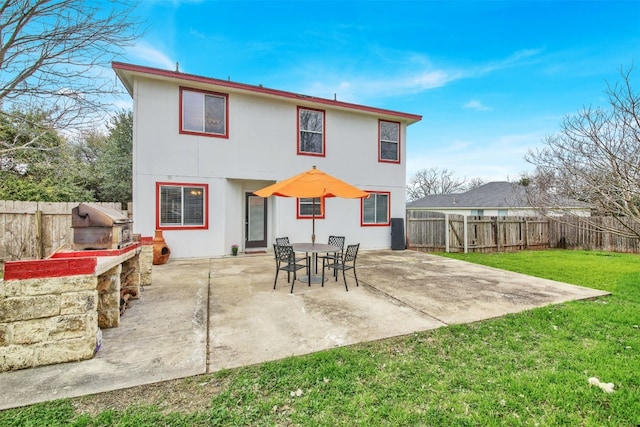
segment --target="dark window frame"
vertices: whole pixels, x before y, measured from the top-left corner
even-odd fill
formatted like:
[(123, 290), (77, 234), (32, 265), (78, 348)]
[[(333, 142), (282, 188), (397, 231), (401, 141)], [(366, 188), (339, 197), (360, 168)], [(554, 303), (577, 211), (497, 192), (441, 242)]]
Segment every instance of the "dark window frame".
[[(401, 131), (402, 127), (400, 122), (379, 119), (378, 124), (378, 161), (384, 163), (392, 163), (397, 164), (401, 163)], [(385, 138), (383, 130), (383, 124), (392, 124), (397, 126), (397, 140)], [(396, 144), (396, 151), (395, 149), (396, 159), (387, 158), (383, 158), (383, 153), (386, 151), (382, 149), (384, 144)]]
[[(297, 198), (296, 202), (296, 219), (312, 219), (314, 215), (302, 213), (301, 204), (302, 200), (311, 200), (311, 198)], [(316, 204), (317, 207), (319, 207), (320, 213), (315, 215), (315, 219), (325, 219), (325, 198), (315, 198), (319, 200)], [(307, 202), (306, 205), (310, 205), (313, 203)]]
[[(391, 193), (387, 191), (377, 191), (367, 190), (370, 196), (367, 198), (361, 198), (361, 214), (360, 216), (361, 226), (390, 226), (391, 200)], [(387, 203), (386, 210), (386, 221), (380, 223), (377, 218), (378, 208), (377, 204), (378, 200), (378, 196), (386, 196)], [(375, 222), (365, 222), (365, 204), (370, 203), (372, 200), (375, 203), (374, 212), (376, 216)]]
[[(202, 136), (229, 139), (229, 96), (228, 94), (180, 86), (179, 107), (179, 133), (182, 134)], [(185, 92), (188, 92), (196, 94), (203, 94), (202, 103), (203, 101), (202, 110), (206, 115), (206, 104), (207, 96), (214, 98), (221, 99), (224, 101), (224, 106), (223, 110), (224, 117), (220, 119), (224, 127), (221, 132), (207, 132), (203, 118), (202, 123), (202, 130), (195, 130), (192, 128), (185, 128), (187, 118), (185, 114)]]
[[(208, 208), (209, 202), (209, 191), (208, 184), (176, 182), (156, 182), (156, 229), (165, 230), (191, 230), (198, 229), (200, 230), (209, 228)], [(202, 208), (201, 215), (202, 219), (201, 223), (195, 224), (189, 223), (185, 224), (185, 206), (184, 208), (185, 192), (188, 188), (192, 191), (202, 190)], [(162, 210), (167, 208), (163, 204), (163, 189), (168, 189), (170, 188), (179, 188), (181, 191), (180, 203), (179, 210), (180, 224), (170, 222), (166, 221), (166, 215)], [(197, 202), (197, 197), (193, 199)], [(198, 193), (193, 196), (199, 196)]]
[[(307, 107), (297, 106), (297, 155), (304, 155), (321, 157), (325, 157), (326, 149), (326, 114), (325, 110), (316, 109)], [(312, 129), (302, 128), (303, 125), (301, 116), (304, 111), (307, 111), (313, 113), (318, 113), (322, 114), (321, 124), (322, 128), (321, 132)], [(309, 151), (303, 151), (301, 146), (305, 137), (303, 137), (303, 133), (308, 134), (321, 134), (321, 152)]]

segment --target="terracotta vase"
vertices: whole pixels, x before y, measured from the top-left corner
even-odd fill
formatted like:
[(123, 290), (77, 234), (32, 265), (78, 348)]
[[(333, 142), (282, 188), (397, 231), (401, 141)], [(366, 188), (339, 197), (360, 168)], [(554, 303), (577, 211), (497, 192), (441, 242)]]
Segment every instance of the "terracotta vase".
[(152, 241), (153, 243), (153, 265), (160, 265), (165, 263), (168, 261), (170, 254), (170, 250), (165, 241), (162, 230), (156, 230), (155, 235)]

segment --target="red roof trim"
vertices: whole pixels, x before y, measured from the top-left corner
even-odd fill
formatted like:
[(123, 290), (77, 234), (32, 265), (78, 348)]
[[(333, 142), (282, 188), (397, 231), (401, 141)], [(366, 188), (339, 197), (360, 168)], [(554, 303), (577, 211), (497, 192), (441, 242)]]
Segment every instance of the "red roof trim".
[(422, 116), (418, 115), (371, 107), (334, 100), (305, 95), (246, 84), (213, 78), (200, 76), (178, 72), (118, 62), (112, 62), (112, 68), (117, 71), (120, 70), (178, 79), (185, 81), (189, 81), (216, 85), (224, 87), (276, 96), (300, 101), (305, 100), (314, 103), (381, 114), (404, 118), (410, 121), (416, 122), (421, 120)]

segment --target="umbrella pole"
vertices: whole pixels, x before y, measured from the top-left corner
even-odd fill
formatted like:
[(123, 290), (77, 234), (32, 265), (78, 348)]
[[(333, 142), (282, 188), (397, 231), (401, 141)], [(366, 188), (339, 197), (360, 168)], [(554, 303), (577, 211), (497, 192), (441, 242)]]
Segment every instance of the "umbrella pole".
[(312, 198), (312, 237), (311, 235), (312, 244), (315, 244), (315, 198)]

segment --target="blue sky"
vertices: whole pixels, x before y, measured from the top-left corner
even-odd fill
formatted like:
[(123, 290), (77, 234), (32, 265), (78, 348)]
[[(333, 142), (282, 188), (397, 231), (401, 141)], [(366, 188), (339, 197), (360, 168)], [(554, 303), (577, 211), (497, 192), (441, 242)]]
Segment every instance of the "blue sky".
[(459, 177), (491, 180), (513, 180), (533, 168), (522, 159), (529, 149), (542, 146), (544, 137), (558, 131), (563, 118), (585, 106), (606, 106), (605, 85), (619, 81), (620, 70), (635, 64), (634, 87), (640, 91), (640, 0), (610, 1), (409, 1), (331, 1), (309, 0), (268, 1), (178, 1), (146, 0), (135, 11), (145, 22), (146, 34), (119, 61), (173, 70), (179, 61), (180, 71), (332, 99), (335, 95), (339, 100), (422, 115), (424, 120), (408, 128), (407, 177), (422, 169), (434, 167), (450, 169)]

